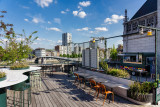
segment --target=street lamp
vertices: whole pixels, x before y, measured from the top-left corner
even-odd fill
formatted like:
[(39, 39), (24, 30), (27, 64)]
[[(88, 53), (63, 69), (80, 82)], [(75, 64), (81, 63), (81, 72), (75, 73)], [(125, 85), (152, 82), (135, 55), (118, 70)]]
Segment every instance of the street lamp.
[(152, 30), (156, 31), (155, 32), (155, 82), (157, 82), (157, 87), (158, 85), (157, 89), (155, 91), (155, 99), (154, 103), (157, 104), (158, 102), (158, 98), (157, 97), (159, 93), (160, 95), (160, 93), (157, 92), (158, 87), (160, 88), (159, 82), (159, 78), (157, 74), (157, 34), (159, 30), (160, 32), (160, 29), (151, 27), (144, 26), (138, 25), (139, 29), (140, 27), (141, 29), (140, 33), (142, 34), (143, 27), (144, 28), (149, 29), (147, 33), (147, 36), (152, 36)]

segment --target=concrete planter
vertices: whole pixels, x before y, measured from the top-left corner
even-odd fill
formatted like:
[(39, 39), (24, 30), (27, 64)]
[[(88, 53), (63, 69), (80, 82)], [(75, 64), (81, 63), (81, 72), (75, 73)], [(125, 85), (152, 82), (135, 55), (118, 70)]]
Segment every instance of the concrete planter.
[(127, 98), (128, 97), (137, 101), (147, 103), (152, 103), (153, 101), (153, 93), (147, 94), (135, 93), (133, 94), (129, 91), (131, 90), (128, 90), (127, 94)]

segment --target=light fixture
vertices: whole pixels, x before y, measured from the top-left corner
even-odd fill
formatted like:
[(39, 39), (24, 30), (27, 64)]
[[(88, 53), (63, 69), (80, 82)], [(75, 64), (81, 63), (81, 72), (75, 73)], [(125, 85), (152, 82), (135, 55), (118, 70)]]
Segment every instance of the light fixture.
[(152, 36), (152, 30), (150, 28), (147, 33), (148, 36)]
[(103, 43), (103, 40), (101, 38), (100, 42)]
[(144, 33), (144, 31), (142, 27), (141, 27), (139, 31), (140, 35), (143, 35)]
[(95, 39), (94, 37), (92, 42), (95, 43)]
[(100, 37), (99, 39), (101, 43), (103, 43), (104, 37)]

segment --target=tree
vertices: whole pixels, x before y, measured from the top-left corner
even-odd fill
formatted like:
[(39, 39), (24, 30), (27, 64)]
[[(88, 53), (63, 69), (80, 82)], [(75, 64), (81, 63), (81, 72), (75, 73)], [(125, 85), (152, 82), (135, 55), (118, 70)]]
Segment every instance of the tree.
[[(6, 24), (2, 21), (0, 22), (1, 26), (0, 27), (2, 31), (1, 36), (3, 38), (7, 41), (6, 48), (1, 50), (2, 60), (3, 60), (7, 62), (7, 64), (12, 64), (12, 65), (16, 63), (17, 62), (22, 63), (20, 62), (25, 61), (26, 57), (27, 59), (31, 53), (32, 50), (30, 46), (38, 37), (33, 38), (33, 34), (37, 33), (37, 31), (35, 31), (28, 36), (26, 36), (25, 32), (23, 29), (23, 34), (16, 34), (13, 29), (12, 24)], [(11, 27), (10, 30), (8, 30), (8, 25), (12, 26)], [(3, 41), (2, 42), (2, 38), (1, 40), (0, 43), (4, 45), (5, 45)]]
[(63, 57), (67, 57), (67, 55), (65, 54), (63, 54)]
[(114, 61), (117, 60), (117, 54), (118, 56), (117, 49), (116, 50), (115, 45), (113, 45), (113, 49), (112, 47), (110, 54), (110, 58)]

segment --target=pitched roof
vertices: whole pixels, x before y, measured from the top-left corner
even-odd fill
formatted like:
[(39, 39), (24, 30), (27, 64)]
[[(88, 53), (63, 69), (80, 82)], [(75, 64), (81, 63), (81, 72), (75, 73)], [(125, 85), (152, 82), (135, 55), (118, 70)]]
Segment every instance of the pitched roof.
[(143, 5), (136, 13), (131, 19), (132, 20), (145, 15), (155, 11), (157, 11), (157, 0), (147, 0)]

